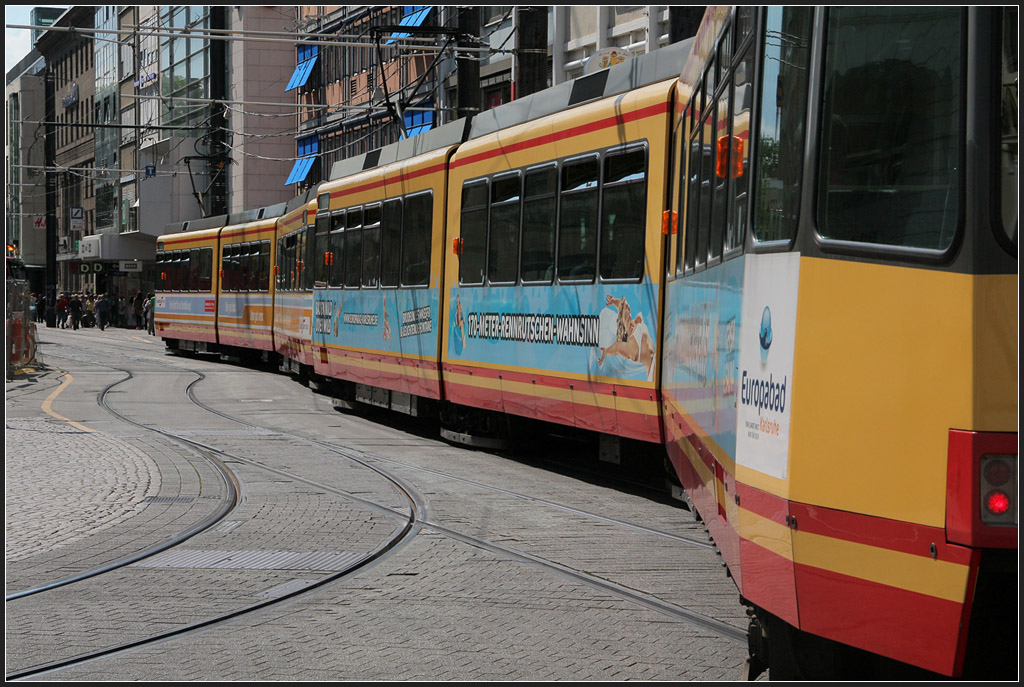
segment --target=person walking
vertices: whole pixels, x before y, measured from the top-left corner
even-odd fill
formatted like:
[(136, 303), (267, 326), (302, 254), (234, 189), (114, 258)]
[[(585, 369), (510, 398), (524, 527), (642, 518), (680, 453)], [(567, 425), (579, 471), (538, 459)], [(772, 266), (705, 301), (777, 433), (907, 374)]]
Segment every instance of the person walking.
[(71, 322), (73, 330), (78, 330), (81, 321), (83, 310), (83, 305), (80, 294), (76, 293), (71, 295), (68, 304), (68, 308), (70, 312)]
[(96, 325), (95, 308), (95, 300), (93, 294), (87, 293), (84, 299), (84, 311), (82, 321), (83, 327), (92, 327)]
[(57, 327), (63, 329), (67, 327), (68, 312), (69, 300), (67, 292), (63, 292), (57, 300), (55, 305), (57, 312)]
[(136, 330), (141, 330), (143, 326), (144, 308), (145, 295), (140, 290), (134, 298), (132, 304), (132, 309), (134, 320)]
[(115, 301), (114, 310), (114, 325), (118, 327), (127, 327), (127, 306), (125, 298), (117, 296)]
[(101, 294), (94, 306), (98, 327), (102, 332), (108, 324), (112, 306), (112, 304), (108, 294)]
[(147, 307), (147, 329), (149, 334), (155, 336), (155, 306), (156, 302), (154, 293), (150, 293), (146, 303)]

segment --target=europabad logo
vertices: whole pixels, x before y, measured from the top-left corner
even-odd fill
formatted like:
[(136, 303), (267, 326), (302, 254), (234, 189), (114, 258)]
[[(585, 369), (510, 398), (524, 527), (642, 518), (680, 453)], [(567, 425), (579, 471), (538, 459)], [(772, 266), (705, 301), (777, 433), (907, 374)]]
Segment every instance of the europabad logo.
[[(762, 410), (767, 410), (780, 413), (785, 411), (786, 399), (786, 390), (788, 378), (784, 375), (781, 382), (775, 380), (771, 372), (767, 379), (749, 376), (747, 370), (743, 370), (741, 378), (741, 403), (757, 408), (759, 416)], [(769, 352), (773, 341), (773, 336), (771, 312), (769, 307), (765, 307), (762, 314), (761, 322), (758, 333), (760, 356), (762, 367), (766, 367)]]
[(768, 355), (772, 342), (772, 335), (771, 313), (770, 309), (767, 305), (763, 311), (759, 333), (760, 353), (762, 365), (766, 364)]

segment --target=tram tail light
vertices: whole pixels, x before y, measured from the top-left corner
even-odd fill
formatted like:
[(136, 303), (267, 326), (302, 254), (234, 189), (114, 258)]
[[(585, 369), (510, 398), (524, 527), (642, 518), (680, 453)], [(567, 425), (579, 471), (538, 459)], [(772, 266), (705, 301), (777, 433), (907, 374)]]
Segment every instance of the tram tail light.
[(1017, 438), (1016, 433), (988, 433), (951, 430), (949, 436), (946, 524), (947, 538), (953, 542), (975, 547), (1017, 548), (1018, 507)]

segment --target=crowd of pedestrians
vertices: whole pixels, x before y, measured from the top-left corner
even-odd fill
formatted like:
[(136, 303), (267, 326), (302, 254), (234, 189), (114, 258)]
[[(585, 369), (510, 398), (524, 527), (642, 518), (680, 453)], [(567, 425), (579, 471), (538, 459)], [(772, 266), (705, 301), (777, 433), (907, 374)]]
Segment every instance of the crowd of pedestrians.
[[(94, 295), (62, 291), (55, 302), (57, 328), (77, 330), (81, 328), (95, 327), (102, 331), (110, 326), (140, 330), (145, 329), (150, 335), (155, 335), (153, 312), (155, 308), (155, 295), (139, 292), (127, 299), (109, 294)], [(35, 312), (34, 317), (36, 322), (45, 322), (45, 296), (33, 294)]]

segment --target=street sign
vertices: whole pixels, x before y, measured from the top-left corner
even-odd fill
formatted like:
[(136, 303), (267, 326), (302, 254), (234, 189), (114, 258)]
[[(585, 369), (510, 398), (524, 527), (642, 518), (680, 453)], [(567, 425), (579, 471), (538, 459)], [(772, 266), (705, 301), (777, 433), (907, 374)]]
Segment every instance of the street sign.
[(123, 260), (119, 262), (119, 271), (124, 272), (142, 272), (142, 261)]
[(84, 209), (80, 206), (72, 206), (70, 209), (70, 230), (80, 232), (84, 231), (85, 226), (84, 219)]

